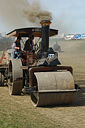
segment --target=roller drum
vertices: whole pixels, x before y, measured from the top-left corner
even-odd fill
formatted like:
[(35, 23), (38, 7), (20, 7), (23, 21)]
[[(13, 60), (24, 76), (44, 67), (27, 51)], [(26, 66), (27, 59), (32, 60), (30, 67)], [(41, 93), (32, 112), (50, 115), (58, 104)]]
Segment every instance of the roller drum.
[(31, 99), (35, 107), (36, 106), (41, 106), (56, 105), (70, 104), (72, 103), (74, 99), (75, 91), (74, 82), (72, 74), (68, 71), (63, 71), (65, 72), (40, 72), (34, 73), (35, 76), (37, 81), (38, 91), (31, 93)]

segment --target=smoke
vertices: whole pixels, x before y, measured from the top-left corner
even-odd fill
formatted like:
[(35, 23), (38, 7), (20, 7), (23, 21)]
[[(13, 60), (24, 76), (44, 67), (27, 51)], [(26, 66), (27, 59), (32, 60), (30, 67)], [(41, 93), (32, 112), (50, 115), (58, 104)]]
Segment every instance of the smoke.
[(44, 19), (48, 20), (52, 20), (52, 18), (51, 13), (47, 11), (43, 11), (39, 2), (40, 1), (34, 1), (29, 7), (29, 5), (25, 8), (24, 9), (24, 13), (27, 18), (29, 21), (34, 23), (35, 21), (36, 23), (40, 21), (38, 20), (44, 20)]
[(9, 30), (9, 28), (12, 29), (18, 28), (21, 27), (37, 25), (39, 26), (39, 24), (40, 20), (45, 19), (52, 20), (52, 17), (50, 12), (48, 11), (43, 10), (39, 2), (40, 1), (35, 1), (31, 3), (30, 4), (30, 0), (29, 1), (27, 0), (0, 0), (0, 20), (3, 20), (3, 22), (6, 26)]

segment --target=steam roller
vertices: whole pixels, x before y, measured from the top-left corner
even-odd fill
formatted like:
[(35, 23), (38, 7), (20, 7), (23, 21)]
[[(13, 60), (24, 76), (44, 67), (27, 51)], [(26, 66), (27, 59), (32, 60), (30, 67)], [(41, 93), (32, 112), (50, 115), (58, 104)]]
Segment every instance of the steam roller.
[(25, 94), (30, 94), (30, 97), (33, 105), (37, 107), (38, 106), (48, 106), (63, 105), (70, 104), (72, 103), (74, 99), (75, 93), (78, 89), (75, 86), (73, 76), (73, 70), (71, 66), (61, 66), (61, 64), (59, 60), (58, 59), (58, 53), (53, 50), (52, 47), (49, 47), (49, 37), (53, 36), (58, 34), (58, 30), (53, 29), (49, 29), (50, 23), (52, 23), (48, 20), (42, 20), (40, 23), (42, 27), (40, 28), (26, 28), (16, 29), (13, 31), (7, 34), (8, 37), (12, 36), (19, 37), (29, 37), (30, 35), (34, 35), (34, 37), (38, 37), (41, 38), (38, 47), (30, 51), (22, 51), (18, 54), (20, 55), (19, 59), (10, 59), (9, 63), (8, 76), (9, 91), (11, 95), (15, 95), (20, 94), (23, 92)]

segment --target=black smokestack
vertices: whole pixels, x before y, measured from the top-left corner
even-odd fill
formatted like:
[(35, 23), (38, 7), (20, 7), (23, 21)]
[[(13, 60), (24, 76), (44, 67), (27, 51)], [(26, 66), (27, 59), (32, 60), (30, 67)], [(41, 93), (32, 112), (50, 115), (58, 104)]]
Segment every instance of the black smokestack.
[(43, 52), (47, 52), (47, 51), (49, 47), (49, 31), (50, 33), (49, 27), (51, 22), (48, 20), (43, 20), (40, 22), (42, 26), (42, 46)]

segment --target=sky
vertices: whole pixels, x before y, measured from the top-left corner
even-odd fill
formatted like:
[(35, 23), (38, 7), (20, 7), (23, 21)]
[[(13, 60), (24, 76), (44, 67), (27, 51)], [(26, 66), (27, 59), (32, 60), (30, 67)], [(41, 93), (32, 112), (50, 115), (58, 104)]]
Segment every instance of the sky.
[(38, 24), (40, 21), (39, 16), (41, 11), (44, 12), (44, 10), (46, 14), (43, 14), (45, 17), (49, 15), (50, 17), (51, 15), (51, 22), (52, 22), (50, 26), (51, 28), (58, 29), (60, 33), (71, 34), (85, 33), (85, 0), (0, 0), (0, 32), (3, 33), (3, 32), (7, 33), (17, 28), (29, 27), (34, 26), (39, 26)]

